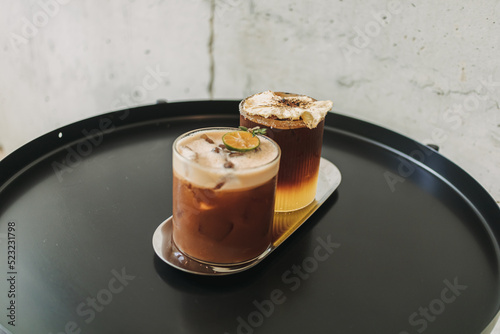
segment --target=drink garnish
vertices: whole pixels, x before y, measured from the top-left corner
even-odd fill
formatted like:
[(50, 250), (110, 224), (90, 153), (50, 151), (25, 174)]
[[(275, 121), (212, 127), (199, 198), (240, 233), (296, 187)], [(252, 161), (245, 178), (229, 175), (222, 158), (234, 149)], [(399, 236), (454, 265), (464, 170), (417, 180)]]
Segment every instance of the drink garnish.
[(247, 131), (251, 133), (253, 136), (258, 135), (266, 135), (267, 129), (265, 128), (262, 129), (258, 126), (250, 129), (243, 126), (239, 126), (239, 129), (243, 131)]
[(229, 150), (233, 151), (244, 152), (253, 150), (260, 146), (260, 142), (259, 138), (252, 133), (248, 131), (239, 130), (235, 131), (229, 132), (223, 135), (222, 140), (224, 144)]

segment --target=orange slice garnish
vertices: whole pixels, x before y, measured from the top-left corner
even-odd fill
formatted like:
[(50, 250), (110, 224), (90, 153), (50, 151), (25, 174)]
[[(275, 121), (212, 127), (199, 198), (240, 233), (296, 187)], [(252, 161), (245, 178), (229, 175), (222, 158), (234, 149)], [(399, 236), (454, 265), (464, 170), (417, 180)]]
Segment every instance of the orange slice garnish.
[(258, 137), (247, 131), (232, 131), (234, 132), (229, 132), (223, 135), (222, 140), (224, 144), (228, 149), (233, 151), (244, 152), (256, 149), (260, 145), (260, 141)]

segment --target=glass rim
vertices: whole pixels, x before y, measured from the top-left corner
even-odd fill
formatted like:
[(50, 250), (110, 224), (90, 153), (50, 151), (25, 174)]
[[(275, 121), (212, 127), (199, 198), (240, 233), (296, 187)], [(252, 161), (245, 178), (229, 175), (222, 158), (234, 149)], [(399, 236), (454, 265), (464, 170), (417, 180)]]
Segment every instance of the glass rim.
[(224, 171), (233, 173), (237, 173), (250, 171), (255, 170), (269, 166), (275, 163), (280, 160), (281, 154), (281, 149), (279, 145), (272, 139), (266, 136), (261, 135), (257, 135), (258, 137), (268, 141), (275, 146), (277, 150), (277, 154), (272, 160), (260, 165), (252, 167), (247, 167), (236, 169), (230, 169), (223, 167), (212, 167), (206, 166), (194, 161), (189, 159), (181, 154), (178, 150), (177, 145), (179, 141), (195, 133), (199, 132), (208, 131), (227, 130), (228, 132), (232, 131), (236, 131), (240, 130), (239, 128), (218, 126), (219, 127), (209, 127), (194, 129), (184, 133), (178, 136), (175, 140), (172, 146), (174, 155), (175, 153), (178, 158), (185, 162), (189, 164), (195, 165), (199, 167), (208, 171)]

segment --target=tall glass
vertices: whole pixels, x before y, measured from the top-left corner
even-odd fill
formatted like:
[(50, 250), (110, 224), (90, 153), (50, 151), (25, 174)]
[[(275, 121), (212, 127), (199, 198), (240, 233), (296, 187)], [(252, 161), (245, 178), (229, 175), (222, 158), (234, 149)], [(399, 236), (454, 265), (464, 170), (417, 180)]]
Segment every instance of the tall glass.
[[(316, 193), (323, 138), (324, 124), (324, 116), (315, 128), (309, 128), (302, 119), (295, 120), (281, 119), (274, 117), (265, 117), (257, 115), (251, 115), (246, 112), (243, 104), (245, 100), (240, 103), (240, 125), (250, 128), (258, 126), (261, 128), (267, 128), (266, 135), (274, 140), (278, 143), (282, 150), (281, 165), (278, 176), (278, 180), (276, 198), (276, 211), (284, 212), (297, 210), (305, 207), (314, 201)], [(293, 95), (286, 93), (277, 93), (285, 95)]]
[(228, 265), (249, 261), (259, 256), (271, 245), (277, 175), (281, 153), (279, 146), (267, 137), (259, 136), (261, 143), (258, 149), (246, 152), (232, 152), (226, 149), (222, 142), (222, 134), (237, 130), (232, 128), (206, 128), (189, 132), (178, 137), (173, 145), (173, 242), (186, 255), (199, 261), (214, 264)]

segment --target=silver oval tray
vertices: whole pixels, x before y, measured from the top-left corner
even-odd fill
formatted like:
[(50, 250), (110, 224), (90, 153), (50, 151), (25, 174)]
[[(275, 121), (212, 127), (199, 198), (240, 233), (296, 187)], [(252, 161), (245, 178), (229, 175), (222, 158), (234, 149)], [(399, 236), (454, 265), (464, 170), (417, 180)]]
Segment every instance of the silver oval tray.
[(220, 265), (215, 265), (199, 262), (183, 254), (172, 241), (172, 215), (158, 226), (153, 235), (152, 241), (153, 247), (157, 255), (166, 263), (177, 269), (194, 274), (214, 276), (233, 274), (246, 270), (258, 264), (273, 251), (278, 247), (308, 219), (331, 195), (339, 185), (341, 181), (341, 174), (338, 168), (331, 162), (321, 157), (319, 172), (318, 183), (315, 199), (311, 204), (304, 208), (293, 212), (276, 212), (274, 216), (273, 227), (273, 241), (269, 248), (256, 258), (250, 261), (241, 264), (224, 266)]

